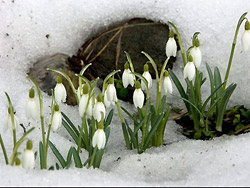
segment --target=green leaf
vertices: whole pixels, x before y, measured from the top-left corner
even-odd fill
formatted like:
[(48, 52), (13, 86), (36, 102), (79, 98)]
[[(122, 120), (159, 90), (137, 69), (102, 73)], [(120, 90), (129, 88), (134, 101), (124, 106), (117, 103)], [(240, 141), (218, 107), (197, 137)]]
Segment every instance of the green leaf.
[(51, 141), (49, 141), (49, 145), (56, 158), (57, 158), (63, 169), (64, 167), (65, 169), (66, 163), (66, 162), (63, 157), (55, 146)]
[(93, 64), (92, 63), (88, 63), (90, 64), (85, 65), (82, 69), (79, 74), (81, 75), (85, 74), (84, 73), (87, 69), (89, 67)]
[(157, 82), (159, 80), (159, 76), (157, 66), (153, 59), (152, 59), (150, 55), (143, 51), (140, 53), (144, 54), (152, 65), (155, 71), (156, 77)]
[(100, 150), (98, 150), (95, 155), (95, 157), (93, 165), (94, 168), (99, 168), (101, 163), (104, 152), (104, 149)]
[(125, 119), (125, 123), (127, 127), (128, 132), (130, 136), (131, 140), (132, 143), (134, 148), (137, 149), (138, 149), (138, 144), (137, 140), (135, 136), (136, 133), (132, 131), (132, 130), (129, 126), (126, 120)]
[[(169, 70), (169, 73), (176, 87), (179, 92), (179, 93), (181, 96), (183, 98), (187, 100), (188, 98), (188, 97), (185, 92), (179, 80), (176, 75), (171, 71), (173, 70)], [(189, 112), (190, 110), (190, 106), (185, 100), (184, 102), (186, 107)]]
[(75, 167), (78, 168), (82, 168), (83, 166), (79, 155), (77, 151), (73, 146), (72, 148), (72, 152), (75, 164)]
[(70, 147), (69, 151), (68, 151), (66, 164), (65, 169), (68, 169), (70, 167), (72, 159), (73, 151), (73, 147)]
[(125, 124), (123, 121), (122, 125), (123, 135), (124, 136), (127, 149), (129, 150), (133, 149), (131, 147), (130, 139), (129, 138), (127, 129)]
[(79, 137), (79, 133), (80, 134), (76, 127), (75, 126), (67, 116), (67, 115), (62, 112), (61, 113), (62, 115), (65, 120), (65, 124), (66, 122), (72, 129), (77, 137)]
[(39, 144), (39, 148), (40, 160), (40, 169), (43, 169), (44, 165), (43, 160), (44, 162), (44, 158), (43, 155), (44, 157), (43, 150), (43, 144), (40, 140)]
[(162, 114), (157, 120), (155, 125), (152, 125), (152, 128), (149, 133), (148, 133), (146, 137), (144, 146), (144, 150), (148, 147), (148, 143), (149, 144), (152, 137), (158, 128), (164, 116), (164, 114)]
[(134, 69), (132, 61), (130, 56), (125, 50), (124, 52), (125, 54), (129, 63), (131, 70), (131, 72), (135, 72)]
[(6, 165), (10, 164), (9, 163), (8, 160), (8, 156), (7, 155), (5, 146), (1, 136), (1, 133), (0, 136), (0, 141), (1, 147), (3, 152)]
[[(79, 136), (77, 136), (73, 130), (71, 128), (66, 122), (63, 118), (62, 123), (62, 124), (70, 135), (77, 145), (78, 143)], [(84, 148), (85, 142), (82, 142), (83, 145), (82, 146), (84, 149), (85, 147)]]
[(121, 108), (129, 117), (131, 119), (135, 122), (136, 122), (137, 125), (138, 123), (138, 122), (136, 118), (128, 112), (125, 108), (121, 107)]
[(113, 116), (114, 109), (110, 110), (110, 111), (104, 123), (104, 127), (106, 127), (111, 124), (111, 123)]
[(225, 111), (230, 98), (237, 85), (235, 84), (231, 84), (225, 91), (225, 95), (222, 99), (220, 103), (219, 110), (216, 122), (216, 130), (221, 132), (222, 130), (222, 126), (224, 114)]

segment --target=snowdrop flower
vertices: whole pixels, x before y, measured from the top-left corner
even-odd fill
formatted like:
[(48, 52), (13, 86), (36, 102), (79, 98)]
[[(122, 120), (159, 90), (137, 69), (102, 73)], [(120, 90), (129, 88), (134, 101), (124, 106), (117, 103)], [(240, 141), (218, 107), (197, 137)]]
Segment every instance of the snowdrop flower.
[(55, 105), (54, 107), (54, 111), (55, 109), (52, 119), (53, 117), (52, 122), (52, 123), (51, 127), (53, 131), (55, 131), (59, 128), (61, 127), (62, 123), (62, 116), (60, 111), (59, 110), (59, 105)]
[(105, 104), (106, 108), (109, 108), (112, 104), (113, 106), (113, 102), (111, 105), (111, 101), (108, 100), (107, 93), (107, 89), (104, 93), (104, 106)]
[(33, 88), (31, 88), (29, 92), (29, 98), (27, 103), (26, 104), (26, 115), (27, 119), (31, 119), (36, 120), (38, 117), (38, 111), (37, 104), (34, 98), (35, 94), (35, 92)]
[(177, 47), (177, 46), (176, 42), (174, 38), (174, 34), (173, 30), (170, 30), (169, 38), (166, 45), (166, 53), (167, 57), (172, 57), (170, 56), (176, 57)]
[(79, 106), (79, 113), (80, 117), (83, 117), (84, 116), (84, 112), (88, 110), (87, 107), (88, 102), (89, 98), (88, 90), (88, 86), (85, 84), (83, 87), (83, 93), (80, 99)]
[(57, 104), (60, 104), (61, 102), (65, 102), (66, 100), (67, 95), (66, 90), (63, 84), (62, 83), (62, 78), (63, 77), (59, 76), (57, 78), (57, 83), (54, 90), (55, 90), (55, 100)]
[(93, 108), (97, 100), (96, 100), (94, 96), (89, 100), (89, 103), (87, 111), (87, 115), (90, 117), (94, 116), (93, 115)]
[(144, 94), (141, 89), (140, 83), (138, 80), (136, 83), (136, 88), (133, 94), (133, 102), (136, 108), (138, 108), (136, 107), (142, 108), (142, 107), (144, 103)]
[(199, 42), (198, 38), (196, 39), (195, 39), (194, 43), (194, 47), (192, 47), (190, 51), (190, 55), (193, 57), (193, 61), (196, 67), (199, 68), (202, 60), (202, 56), (199, 46)]
[[(150, 73), (149, 72), (148, 64), (145, 64), (144, 67), (144, 73), (141, 75), (147, 80), (148, 84), (148, 88), (151, 88), (152, 86), (152, 78)], [(144, 82), (141, 80), (141, 87), (143, 91), (146, 91), (147, 88)]]
[(8, 109), (8, 115), (7, 120), (6, 118), (3, 125), (3, 129), (5, 133), (9, 128), (12, 130), (16, 130), (16, 128), (17, 128), (19, 124), (18, 120), (15, 115), (14, 113), (14, 126), (12, 126), (12, 123), (10, 111), (10, 106)]
[(172, 84), (171, 80), (170, 80), (168, 71), (165, 72), (165, 77), (163, 83), (164, 88), (165, 92), (165, 94), (170, 93), (171, 95), (173, 91)]
[(106, 92), (107, 90), (107, 99), (111, 102), (115, 102), (117, 98), (116, 89), (114, 85), (114, 80), (112, 77), (110, 80), (109, 78), (109, 82)]
[(184, 70), (184, 77), (186, 80), (187, 76), (189, 80), (192, 81), (193, 77), (194, 79), (195, 73), (195, 67), (194, 65), (192, 56), (190, 55), (188, 59), (188, 63), (185, 65)]
[(104, 149), (106, 142), (106, 136), (104, 131), (103, 128), (98, 128), (98, 129), (94, 134), (92, 142), (92, 146), (95, 148), (97, 146), (99, 150), (102, 149)]
[(247, 20), (245, 23), (245, 31), (244, 31), (241, 39), (244, 52), (245, 51), (247, 51), (250, 45), (250, 22)]
[(93, 115), (94, 119), (98, 121), (99, 122), (100, 122), (102, 117), (102, 112), (103, 114), (104, 118), (106, 114), (106, 110), (105, 107), (103, 103), (102, 95), (98, 95), (97, 100), (97, 101), (94, 106), (93, 111)]
[(33, 145), (31, 140), (29, 140), (28, 139), (26, 148), (22, 155), (22, 167), (26, 169), (33, 169), (35, 164), (35, 159), (34, 152), (32, 150)]
[(123, 87), (126, 88), (127, 88), (129, 84), (133, 87), (134, 85), (134, 77), (131, 73), (131, 71), (130, 71), (128, 62), (126, 62), (124, 66), (124, 71), (122, 75), (122, 79)]

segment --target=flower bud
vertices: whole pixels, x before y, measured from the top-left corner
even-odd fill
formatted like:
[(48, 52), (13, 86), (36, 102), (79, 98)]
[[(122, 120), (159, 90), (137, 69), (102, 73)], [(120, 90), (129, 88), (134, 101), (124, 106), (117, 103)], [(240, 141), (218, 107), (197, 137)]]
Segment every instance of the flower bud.
[(32, 87), (29, 92), (29, 98), (26, 104), (26, 106), (25, 110), (27, 119), (30, 119), (37, 120), (38, 116), (39, 116), (38, 111), (38, 107), (36, 102), (34, 98), (35, 94), (34, 90)]
[(102, 117), (102, 112), (103, 114), (104, 118), (106, 114), (106, 110), (105, 107), (103, 103), (102, 95), (98, 95), (97, 100), (97, 101), (94, 106), (93, 113), (94, 120), (95, 119), (99, 122), (100, 122)]
[(92, 146), (95, 148), (97, 146), (99, 150), (102, 149), (106, 148), (105, 147), (106, 141), (106, 137), (105, 133), (103, 129), (99, 129), (98, 127), (98, 129), (94, 134), (92, 142)]
[(169, 77), (168, 71), (165, 72), (165, 77), (163, 83), (164, 88), (165, 92), (165, 94), (170, 93), (171, 95), (173, 91), (172, 84), (172, 83)]
[(59, 105), (55, 105), (54, 108), (55, 111), (54, 112), (52, 119), (52, 123), (51, 127), (53, 131), (55, 131), (59, 128), (61, 127), (62, 123), (62, 116), (60, 111), (59, 110)]
[(169, 38), (166, 45), (166, 53), (167, 57), (172, 57), (170, 56), (176, 57), (177, 48), (177, 44), (174, 38), (174, 34), (172, 30), (170, 30), (170, 33)]
[(195, 67), (194, 65), (192, 56), (190, 55), (188, 59), (188, 63), (185, 65), (184, 70), (184, 77), (186, 80), (187, 76), (190, 81), (194, 78), (195, 74)]
[(129, 70), (129, 65), (126, 61), (126, 65), (125, 63), (124, 68), (125, 68), (123, 73), (122, 75), (122, 79), (123, 87), (126, 88), (127, 88), (129, 84), (133, 87), (134, 85), (134, 77), (131, 73), (130, 68)]
[(245, 31), (243, 33), (241, 40), (244, 52), (245, 50), (246, 52), (249, 48), (250, 44), (250, 22), (247, 20), (245, 23)]

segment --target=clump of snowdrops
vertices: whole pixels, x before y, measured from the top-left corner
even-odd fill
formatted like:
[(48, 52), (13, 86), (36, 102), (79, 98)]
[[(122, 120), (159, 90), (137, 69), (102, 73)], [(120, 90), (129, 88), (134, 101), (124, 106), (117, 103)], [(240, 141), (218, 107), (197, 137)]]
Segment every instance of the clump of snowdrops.
[[(227, 86), (227, 84), (231, 67), (238, 34), (240, 27), (244, 20), (246, 20), (245, 25), (245, 31), (244, 31), (241, 39), (242, 41), (243, 50), (245, 51), (249, 48), (250, 42), (250, 24), (246, 17), (245, 17), (247, 13), (244, 13), (240, 18), (237, 25), (233, 41), (230, 55), (224, 80), (222, 80), (220, 71), (218, 67), (215, 67), (213, 73), (208, 63), (206, 66), (209, 78), (210, 84), (210, 89), (211, 93), (203, 103), (202, 96), (201, 87), (207, 79), (203, 77), (203, 73), (199, 70), (202, 60), (202, 54), (200, 48), (200, 42), (198, 38), (199, 32), (194, 33), (192, 40), (192, 45), (187, 49), (186, 54), (183, 48), (180, 34), (176, 26), (172, 23), (168, 22), (173, 29), (177, 35), (178, 41), (180, 46), (183, 63), (183, 75), (185, 80), (186, 86), (186, 90), (184, 90), (184, 87), (179, 80), (179, 78), (175, 75), (173, 71), (169, 71), (171, 77), (187, 109), (188, 115), (193, 123), (194, 128), (187, 133), (191, 135), (196, 139), (204, 138), (207, 139), (212, 139), (217, 133), (223, 131), (223, 121), (225, 112), (229, 101), (237, 85), (236, 83), (232, 83)], [(175, 53), (177, 48), (170, 45), (167, 45), (167, 51), (171, 51)], [(174, 38), (170, 36), (169, 43), (175, 43)], [(215, 125), (212, 125), (211, 118), (215, 119)]]

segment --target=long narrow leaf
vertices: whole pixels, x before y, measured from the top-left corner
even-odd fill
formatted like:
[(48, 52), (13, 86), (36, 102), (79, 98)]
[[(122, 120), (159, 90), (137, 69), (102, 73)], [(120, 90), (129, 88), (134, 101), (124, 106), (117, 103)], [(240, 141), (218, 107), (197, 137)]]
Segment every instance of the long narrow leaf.
[(84, 167), (83, 166), (79, 155), (76, 149), (73, 147), (72, 150), (72, 152), (75, 164), (75, 167), (80, 168)]
[(43, 148), (43, 144), (40, 140), (39, 144), (39, 148), (40, 162), (40, 169), (43, 169), (44, 167), (44, 162), (43, 164), (44, 159)]
[(1, 133), (0, 135), (0, 141), (1, 147), (3, 152), (6, 165), (8, 165), (9, 164), (7, 155), (5, 146), (3, 140), (1, 136)]
[(65, 169), (66, 163), (66, 162), (63, 157), (58, 150), (54, 144), (50, 141), (49, 140), (49, 145), (56, 158), (57, 158), (63, 169), (64, 167)]

